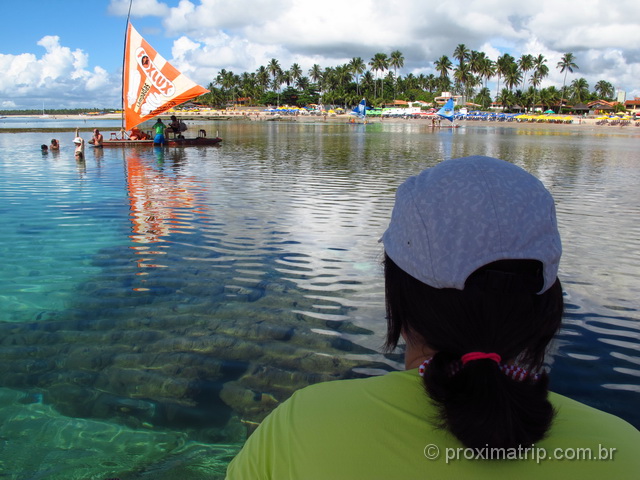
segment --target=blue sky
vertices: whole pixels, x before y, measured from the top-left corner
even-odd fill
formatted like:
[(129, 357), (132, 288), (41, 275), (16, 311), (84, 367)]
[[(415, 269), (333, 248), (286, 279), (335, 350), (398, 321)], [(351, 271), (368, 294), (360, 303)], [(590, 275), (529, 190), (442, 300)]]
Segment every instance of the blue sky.
[[(206, 87), (222, 68), (238, 73), (252, 72), (276, 57), (283, 69), (297, 62), (306, 72), (315, 62), (323, 67), (341, 65), (358, 55), (368, 62), (375, 53), (401, 50), (406, 60), (400, 74), (434, 73), (433, 62), (442, 55), (452, 56), (456, 45), (463, 43), (470, 49), (483, 51), (495, 60), (501, 53), (508, 52), (517, 58), (523, 53), (542, 54), (548, 59), (550, 74), (542, 86), (562, 86), (562, 76), (555, 66), (564, 52), (573, 52), (579, 67), (566, 81), (583, 76), (592, 88), (599, 79), (608, 81), (632, 98), (640, 95), (640, 2), (627, 0), (535, 0), (449, 0), (445, 2), (425, 0), (241, 0), (134, 0), (132, 21), (137, 30), (166, 58), (195, 81)], [(20, 2), (3, 2), (3, 27), (0, 32), (0, 109), (41, 108), (43, 103), (51, 108), (98, 107), (119, 107), (122, 54), (128, 0), (24, 0)]]

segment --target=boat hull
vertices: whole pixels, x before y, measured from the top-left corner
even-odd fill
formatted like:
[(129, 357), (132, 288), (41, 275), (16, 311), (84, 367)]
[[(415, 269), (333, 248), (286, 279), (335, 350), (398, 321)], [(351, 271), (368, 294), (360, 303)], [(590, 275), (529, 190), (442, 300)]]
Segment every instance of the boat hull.
[[(197, 137), (198, 138), (170, 139), (165, 139), (164, 146), (173, 147), (207, 146), (218, 145), (223, 139), (216, 137), (217, 138)], [(146, 147), (161, 146), (158, 144), (154, 144), (154, 140), (144, 140), (110, 139), (108, 140), (104, 140), (103, 147)]]

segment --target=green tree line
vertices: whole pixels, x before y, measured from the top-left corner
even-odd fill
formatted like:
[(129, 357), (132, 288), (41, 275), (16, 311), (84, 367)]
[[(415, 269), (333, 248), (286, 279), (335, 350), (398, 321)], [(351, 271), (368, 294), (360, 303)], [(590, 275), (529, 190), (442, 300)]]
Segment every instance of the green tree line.
[[(444, 54), (432, 63), (436, 74), (400, 75), (399, 71), (404, 65), (404, 56), (398, 49), (389, 53), (377, 53), (367, 62), (360, 57), (354, 57), (348, 63), (332, 67), (325, 67), (315, 64), (305, 73), (297, 62), (285, 70), (274, 57), (266, 66), (261, 66), (254, 72), (236, 73), (222, 69), (208, 86), (209, 92), (197, 100), (213, 107), (223, 107), (237, 104), (239, 98), (246, 99), (243, 103), (251, 105), (295, 105), (300, 107), (315, 104), (353, 106), (365, 97), (371, 105), (380, 106), (395, 99), (409, 101), (421, 100), (430, 103), (444, 91), (463, 96), (463, 102), (475, 103), (486, 110), (494, 100), (508, 110), (516, 106), (531, 110), (535, 105), (558, 111), (561, 105), (584, 103), (597, 99), (612, 100), (615, 93), (614, 85), (602, 79), (591, 88), (585, 78), (577, 78), (567, 84), (567, 77), (579, 68), (572, 53), (565, 53), (555, 67), (564, 74), (562, 90), (554, 87), (541, 88), (542, 82), (549, 74), (548, 60), (542, 55), (523, 54), (518, 60), (506, 52), (494, 62), (483, 52), (468, 49), (464, 44), (458, 44), (451, 58)], [(496, 80), (495, 94), (487, 87), (490, 79)]]

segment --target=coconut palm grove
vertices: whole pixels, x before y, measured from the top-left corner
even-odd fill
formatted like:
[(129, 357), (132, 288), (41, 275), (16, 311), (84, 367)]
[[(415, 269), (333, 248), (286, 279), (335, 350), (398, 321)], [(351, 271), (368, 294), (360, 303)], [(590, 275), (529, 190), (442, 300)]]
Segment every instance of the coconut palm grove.
[[(315, 104), (355, 106), (364, 96), (372, 106), (380, 106), (396, 100), (433, 102), (435, 97), (446, 91), (463, 97), (463, 102), (476, 104), (479, 108), (488, 109), (494, 102), (507, 111), (515, 107), (531, 110), (535, 107), (558, 112), (564, 106), (598, 100), (613, 100), (615, 89), (611, 83), (601, 80), (591, 87), (585, 78), (572, 78), (578, 67), (573, 53), (565, 53), (555, 67), (542, 55), (523, 54), (519, 59), (505, 53), (494, 62), (483, 52), (468, 49), (464, 44), (458, 44), (451, 58), (445, 54), (431, 63), (436, 74), (402, 76), (398, 72), (404, 65), (404, 56), (398, 49), (389, 53), (376, 53), (368, 62), (360, 57), (353, 57), (349, 63), (332, 67), (323, 67), (315, 63), (306, 73), (296, 62), (286, 70), (275, 57), (267, 65), (261, 66), (254, 72), (236, 73), (222, 69), (208, 87), (210, 92), (198, 98), (199, 102), (216, 107), (238, 103), (241, 98), (244, 105), (289, 105), (303, 107)], [(563, 85), (561, 89), (551, 86), (542, 88), (543, 81), (549, 74), (550, 68), (557, 68), (563, 75)], [(493, 92), (488, 86), (489, 80), (493, 80), (496, 86)]]

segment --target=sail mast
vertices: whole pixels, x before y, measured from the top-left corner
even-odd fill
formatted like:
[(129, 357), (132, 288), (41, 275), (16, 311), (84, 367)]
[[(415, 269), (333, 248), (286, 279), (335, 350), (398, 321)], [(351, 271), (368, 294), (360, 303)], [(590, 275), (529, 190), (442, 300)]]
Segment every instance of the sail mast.
[(125, 76), (126, 55), (128, 44), (127, 46), (129, 24), (133, 0), (130, 0), (130, 3), (128, 11), (125, 32), (124, 38), (123, 61), (122, 67), (121, 88), (121, 128), (124, 129), (125, 127), (125, 101), (124, 97), (125, 93), (125, 86), (124, 88)]

